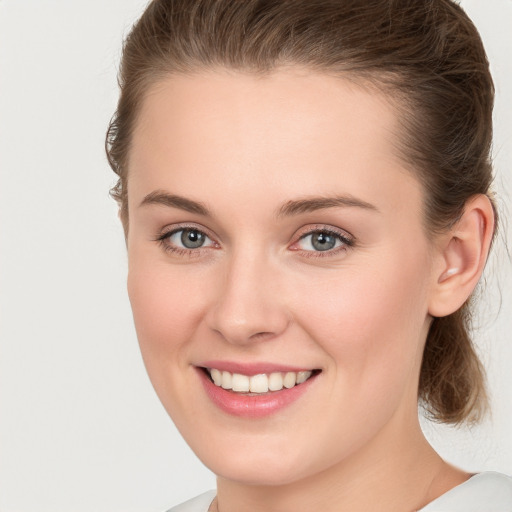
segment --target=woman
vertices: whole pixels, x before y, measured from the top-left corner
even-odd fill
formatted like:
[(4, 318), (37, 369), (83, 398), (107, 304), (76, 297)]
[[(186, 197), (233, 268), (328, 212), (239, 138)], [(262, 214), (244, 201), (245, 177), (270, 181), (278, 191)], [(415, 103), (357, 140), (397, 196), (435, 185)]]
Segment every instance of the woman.
[(108, 159), (120, 179), (112, 194), (119, 202), (129, 255), (128, 289), (144, 362), (155, 389), (168, 413), (199, 458), (217, 475), (217, 489), (172, 510), (196, 512), (321, 511), (512, 510), (512, 481), (504, 475), (490, 473), (473, 476), (444, 462), (426, 441), (418, 423), (418, 401), (433, 419), (449, 423), (477, 422), (486, 405), (483, 371), (468, 334), (470, 297), (481, 276), (495, 231), (496, 213), (490, 189), (492, 178), (490, 159), (493, 87), (479, 34), (460, 7), (448, 0), (417, 1), (310, 1), (154, 0), (126, 39), (121, 70), (121, 98), (107, 137)]

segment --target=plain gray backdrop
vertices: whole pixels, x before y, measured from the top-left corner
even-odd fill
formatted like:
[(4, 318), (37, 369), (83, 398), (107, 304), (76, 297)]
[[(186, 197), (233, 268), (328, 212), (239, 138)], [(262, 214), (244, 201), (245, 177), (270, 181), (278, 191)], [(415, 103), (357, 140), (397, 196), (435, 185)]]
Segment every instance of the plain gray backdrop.
[[(126, 260), (123, 236), (114, 202), (107, 195), (115, 180), (103, 152), (104, 134), (117, 99), (116, 73), (122, 39), (147, 2), (139, 0), (0, 0), (0, 475), (0, 512), (157, 512), (215, 485), (213, 475), (201, 465), (180, 437), (152, 391), (139, 354), (125, 288)], [(488, 370), (494, 415), (478, 428), (460, 430), (425, 424), (426, 433), (443, 456), (470, 471), (493, 469), (512, 474), (512, 271), (502, 240), (489, 266), (476, 339)], [(463, 0), (463, 4), (481, 32), (488, 51), (497, 87), (494, 154), (502, 215), (506, 217), (512, 189), (512, 0)], [(504, 221), (501, 233), (512, 240), (511, 228)]]

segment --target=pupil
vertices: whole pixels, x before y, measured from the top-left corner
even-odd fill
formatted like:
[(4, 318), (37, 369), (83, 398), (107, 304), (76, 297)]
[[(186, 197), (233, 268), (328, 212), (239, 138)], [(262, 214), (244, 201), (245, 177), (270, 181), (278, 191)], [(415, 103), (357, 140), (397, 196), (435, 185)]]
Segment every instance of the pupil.
[(190, 229), (184, 229), (181, 236), (181, 241), (184, 247), (191, 249), (197, 248), (202, 246), (204, 242), (205, 236), (204, 234), (196, 230)]
[(312, 244), (315, 249), (319, 251), (325, 251), (334, 248), (337, 239), (333, 236), (325, 233), (320, 232), (312, 235)]

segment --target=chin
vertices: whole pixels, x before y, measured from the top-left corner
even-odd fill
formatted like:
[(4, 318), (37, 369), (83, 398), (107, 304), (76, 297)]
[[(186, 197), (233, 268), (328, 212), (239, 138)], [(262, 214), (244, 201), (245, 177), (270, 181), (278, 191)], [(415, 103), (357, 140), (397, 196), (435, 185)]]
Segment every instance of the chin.
[(267, 464), (257, 460), (244, 461), (243, 464), (238, 463), (233, 463), (227, 460), (221, 462), (216, 460), (210, 465), (206, 464), (208, 468), (219, 477), (228, 480), (252, 486), (278, 486), (287, 485), (307, 477), (303, 468), (299, 468), (296, 464), (292, 467), (286, 464), (282, 464), (283, 461), (272, 461)]
[[(312, 455), (300, 450), (300, 444), (295, 444), (294, 449), (290, 443), (287, 450), (287, 443), (281, 439), (266, 439), (252, 440), (248, 439), (244, 442), (230, 442), (229, 437), (215, 442), (215, 435), (208, 439), (208, 446), (203, 442), (196, 443), (190, 439), (189, 445), (205, 466), (220, 478), (241, 483), (246, 485), (261, 486), (277, 486), (290, 484), (323, 470), (323, 467), (313, 468), (315, 459)], [(307, 465), (304, 461), (310, 461)]]

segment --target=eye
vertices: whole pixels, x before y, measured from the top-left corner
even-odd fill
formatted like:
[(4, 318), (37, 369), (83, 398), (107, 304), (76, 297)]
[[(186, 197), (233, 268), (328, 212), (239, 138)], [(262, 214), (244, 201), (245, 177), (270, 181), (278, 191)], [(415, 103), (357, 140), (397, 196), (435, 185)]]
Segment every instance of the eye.
[(190, 228), (185, 228), (175, 229), (162, 235), (158, 239), (164, 246), (166, 250), (173, 251), (189, 251), (215, 245), (215, 244), (205, 233), (198, 229), (192, 227)]
[(331, 230), (323, 229), (316, 229), (318, 230), (311, 231), (301, 236), (299, 240), (292, 248), (296, 250), (319, 253), (324, 252), (328, 252), (335, 253), (339, 250), (343, 250), (354, 245), (354, 243), (352, 239), (340, 233)]
[(314, 232), (305, 236), (300, 240), (299, 244), (303, 250), (307, 250), (324, 251), (330, 250), (336, 247), (337, 243), (340, 244), (339, 238), (329, 233), (325, 232)]
[(176, 232), (168, 238), (169, 240), (176, 245), (182, 244), (183, 247), (189, 249), (195, 249), (203, 246), (207, 238), (205, 234), (196, 229), (183, 229)]

